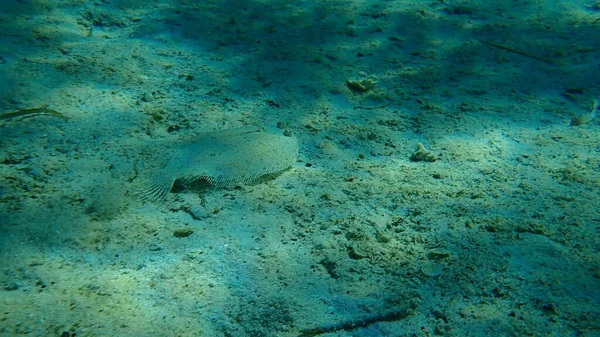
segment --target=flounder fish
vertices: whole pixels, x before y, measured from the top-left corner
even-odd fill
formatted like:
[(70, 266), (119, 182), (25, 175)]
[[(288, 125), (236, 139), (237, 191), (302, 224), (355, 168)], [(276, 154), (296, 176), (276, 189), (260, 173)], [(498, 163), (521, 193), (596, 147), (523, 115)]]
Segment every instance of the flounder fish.
[(296, 162), (298, 155), (298, 139), (288, 131), (267, 132), (257, 127), (244, 127), (211, 132), (203, 134), (188, 140), (166, 144), (167, 149), (157, 152), (159, 165), (150, 168), (151, 173), (147, 177), (140, 180), (136, 193), (144, 199), (160, 201), (164, 200), (173, 186), (176, 180), (186, 183), (202, 179), (217, 187), (228, 187), (251, 182), (265, 175), (278, 173), (289, 168)]

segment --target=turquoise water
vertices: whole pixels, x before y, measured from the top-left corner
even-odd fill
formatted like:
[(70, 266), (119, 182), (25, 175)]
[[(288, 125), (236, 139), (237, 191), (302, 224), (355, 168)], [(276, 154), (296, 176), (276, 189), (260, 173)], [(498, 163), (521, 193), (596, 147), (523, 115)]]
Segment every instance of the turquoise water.
[[(593, 1), (363, 1), (4, 1), (0, 10), (0, 336), (72, 336), (599, 336), (600, 323), (600, 131), (597, 118), (600, 6)], [(267, 172), (279, 157), (291, 155), (278, 141), (252, 144), (252, 137), (207, 154), (210, 160), (185, 160), (177, 146), (210, 132), (253, 126), (298, 139), (298, 159), (286, 170), (224, 188), (210, 184), (210, 179), (179, 179), (163, 201), (142, 199), (136, 189), (173, 159), (198, 168), (198, 172), (256, 172), (257, 155)], [(210, 166), (225, 161), (236, 169)]]

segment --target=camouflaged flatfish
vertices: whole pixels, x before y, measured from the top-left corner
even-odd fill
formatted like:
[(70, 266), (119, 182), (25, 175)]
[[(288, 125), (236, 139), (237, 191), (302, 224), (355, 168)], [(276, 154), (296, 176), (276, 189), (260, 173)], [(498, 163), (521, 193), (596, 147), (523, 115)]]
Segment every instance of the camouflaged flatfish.
[(243, 127), (206, 133), (189, 140), (165, 144), (166, 149), (157, 152), (156, 158), (160, 164), (150, 168), (148, 177), (139, 180), (137, 192), (144, 199), (161, 201), (165, 199), (177, 179), (186, 183), (197, 180), (202, 179), (215, 186), (222, 187), (230, 187), (241, 184), (251, 182), (265, 175), (277, 173), (289, 168), (296, 162), (298, 154), (298, 143), (296, 137), (282, 130), (275, 132), (268, 132), (256, 127)]

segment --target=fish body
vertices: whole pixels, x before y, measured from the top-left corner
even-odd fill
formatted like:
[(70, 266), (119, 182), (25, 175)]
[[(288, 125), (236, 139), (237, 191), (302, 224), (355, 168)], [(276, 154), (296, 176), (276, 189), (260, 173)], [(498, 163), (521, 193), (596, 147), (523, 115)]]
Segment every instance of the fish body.
[(283, 131), (277, 132), (267, 132), (255, 127), (243, 127), (206, 133), (185, 141), (169, 144), (167, 149), (158, 153), (157, 160), (161, 162), (150, 174), (150, 178), (144, 180), (139, 194), (142, 198), (161, 201), (165, 199), (177, 179), (186, 182), (202, 179), (217, 187), (229, 187), (253, 181), (265, 175), (279, 172), (291, 167), (297, 159), (298, 153), (298, 139), (292, 135), (285, 135)]
[(594, 99), (592, 108), (590, 112), (582, 115), (577, 116), (572, 118), (570, 122), (570, 126), (576, 126), (585, 124), (593, 120), (597, 116), (598, 102), (599, 101), (595, 100)]

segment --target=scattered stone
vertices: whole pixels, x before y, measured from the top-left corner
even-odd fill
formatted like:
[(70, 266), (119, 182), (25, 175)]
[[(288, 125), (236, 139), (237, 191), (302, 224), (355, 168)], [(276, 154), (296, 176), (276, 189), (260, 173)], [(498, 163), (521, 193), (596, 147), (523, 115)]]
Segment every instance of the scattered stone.
[(210, 215), (209, 214), (205, 207), (197, 206), (192, 206), (188, 211), (188, 212), (192, 218), (193, 219), (198, 221), (206, 218)]

